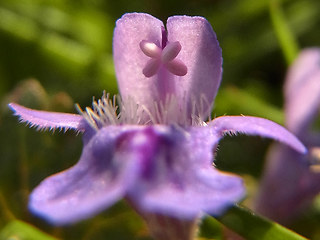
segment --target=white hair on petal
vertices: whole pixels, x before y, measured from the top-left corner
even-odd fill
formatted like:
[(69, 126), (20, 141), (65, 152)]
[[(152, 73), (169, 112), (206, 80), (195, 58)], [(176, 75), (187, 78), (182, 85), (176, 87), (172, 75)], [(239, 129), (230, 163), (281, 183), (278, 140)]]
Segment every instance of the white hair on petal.
[[(76, 107), (78, 111), (93, 129), (97, 130), (108, 125), (121, 125), (125, 124), (136, 125), (145, 125), (154, 124), (188, 126), (203, 126), (206, 124), (203, 120), (203, 116), (199, 115), (205, 111), (203, 110), (208, 108), (208, 102), (203, 94), (202, 94), (197, 102), (195, 98), (192, 99), (191, 113), (187, 106), (187, 101), (178, 99), (176, 95), (168, 95), (163, 102), (154, 102), (152, 108), (150, 109), (143, 105), (140, 105), (135, 102), (133, 98), (127, 98), (124, 102), (119, 95), (115, 95), (111, 98), (104, 90), (102, 97), (97, 101), (93, 99), (92, 107), (86, 107), (84, 111), (81, 108), (77, 103)], [(187, 97), (183, 97), (184, 100)]]
[(140, 106), (129, 99), (125, 105), (119, 96), (115, 95), (111, 98), (104, 90), (102, 98), (97, 101), (93, 99), (92, 107), (86, 107), (84, 111), (81, 108), (77, 103), (76, 107), (80, 115), (81, 114), (91, 127), (97, 130), (105, 126), (110, 125), (119, 125), (126, 124), (141, 125), (145, 124), (141, 122), (141, 117), (143, 110)]

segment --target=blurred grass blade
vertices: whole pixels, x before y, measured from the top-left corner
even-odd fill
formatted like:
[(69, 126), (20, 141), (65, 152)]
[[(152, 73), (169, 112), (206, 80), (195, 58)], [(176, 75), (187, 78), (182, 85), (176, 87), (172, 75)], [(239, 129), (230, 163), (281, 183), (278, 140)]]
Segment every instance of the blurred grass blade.
[(31, 19), (19, 15), (11, 11), (4, 8), (0, 7), (0, 31), (9, 34), (22, 41), (30, 42), (35, 41), (35, 40), (38, 36), (39, 32), (39, 29), (35, 22)]
[(307, 239), (290, 230), (276, 223), (260, 217), (249, 210), (245, 208), (238, 206), (233, 206), (226, 214), (216, 219), (228, 228), (246, 239), (251, 240), (305, 240)]
[(69, 39), (58, 34), (50, 33), (43, 36), (39, 43), (40, 49), (44, 56), (52, 62), (54, 66), (58, 67), (66, 73), (72, 76), (81, 76), (88, 69), (94, 58), (92, 57), (94, 56), (90, 48), (86, 45), (76, 41)]
[(222, 226), (216, 219), (209, 216), (208, 216), (201, 220), (200, 230), (199, 233), (198, 240), (203, 239), (213, 239), (218, 240), (222, 239)]
[(16, 220), (9, 222), (0, 232), (0, 240), (9, 240), (13, 239), (26, 240), (57, 240), (57, 239), (43, 232), (29, 224), (26, 223), (18, 220)]
[(1, 225), (2, 221), (6, 221), (4, 222), (10, 221), (15, 219), (15, 217), (11, 211), (10, 210), (8, 206), (5, 198), (1, 191), (0, 192), (0, 223)]
[(278, 0), (270, 0), (270, 14), (273, 27), (283, 52), (285, 58), (288, 65), (290, 65), (296, 57), (298, 53), (299, 49), (298, 44), (292, 32), (289, 27), (283, 12), (280, 5), (280, 1)]

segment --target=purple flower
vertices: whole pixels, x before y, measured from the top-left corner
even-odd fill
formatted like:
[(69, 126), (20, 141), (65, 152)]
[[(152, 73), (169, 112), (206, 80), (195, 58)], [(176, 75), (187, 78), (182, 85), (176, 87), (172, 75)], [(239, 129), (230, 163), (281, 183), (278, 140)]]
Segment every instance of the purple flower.
[(285, 101), (285, 105), (286, 127), (297, 136), (305, 143), (309, 150), (309, 155), (303, 155), (284, 146), (275, 145), (271, 148), (267, 161), (266, 169), (263, 177), (259, 195), (257, 199), (256, 206), (257, 211), (272, 219), (282, 223), (287, 223), (291, 221), (301, 213), (311, 203), (313, 199), (320, 191), (320, 173), (318, 167), (314, 163), (319, 163), (320, 155), (320, 141), (319, 134), (312, 130), (312, 125), (318, 113), (320, 101), (320, 48), (311, 48), (302, 51), (294, 63), (290, 68), (287, 75), (284, 89)]
[(206, 212), (210, 214), (217, 215), (244, 197), (245, 191), (240, 177), (222, 172), (213, 167), (213, 152), (223, 135), (241, 133), (272, 138), (288, 145), (297, 151), (303, 153), (307, 150), (294, 136), (282, 127), (268, 120), (254, 117), (234, 116), (220, 117), (208, 122), (203, 121), (209, 117), (211, 108), (221, 80), (222, 70), (222, 60), (221, 51), (216, 36), (207, 20), (201, 17), (173, 16), (167, 20), (166, 29), (161, 21), (147, 14), (132, 13), (125, 15), (117, 21), (113, 41), (114, 60), (121, 97), (118, 101), (119, 109), (110, 97), (104, 94), (101, 100), (94, 102), (92, 109), (79, 110), (80, 115), (39, 111), (30, 109), (11, 103), (10, 107), (21, 120), (39, 129), (73, 129), (83, 133), (84, 146), (79, 162), (70, 169), (45, 179), (31, 194), (29, 206), (32, 211), (55, 224), (66, 224), (87, 218), (107, 208), (122, 198), (126, 198), (139, 212), (163, 215), (179, 219), (192, 220)]

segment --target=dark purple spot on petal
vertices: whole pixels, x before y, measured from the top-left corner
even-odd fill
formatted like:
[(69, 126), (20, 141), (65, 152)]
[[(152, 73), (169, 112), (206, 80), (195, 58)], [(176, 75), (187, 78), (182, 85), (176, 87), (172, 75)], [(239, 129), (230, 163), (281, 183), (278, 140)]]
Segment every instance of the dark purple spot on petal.
[(162, 49), (164, 49), (165, 48), (168, 41), (167, 34), (167, 33), (166, 29), (162, 26), (161, 28), (162, 34)]
[(162, 166), (165, 168), (170, 167), (170, 159), (168, 156), (168, 151), (170, 144), (170, 140), (164, 135), (160, 134), (156, 132), (151, 128), (145, 128), (144, 130), (127, 132), (121, 135), (117, 140), (116, 147), (116, 151), (132, 156), (134, 155), (139, 161), (141, 165), (142, 173), (142, 178), (149, 179), (154, 179), (157, 175), (156, 173), (162, 170), (158, 168)]

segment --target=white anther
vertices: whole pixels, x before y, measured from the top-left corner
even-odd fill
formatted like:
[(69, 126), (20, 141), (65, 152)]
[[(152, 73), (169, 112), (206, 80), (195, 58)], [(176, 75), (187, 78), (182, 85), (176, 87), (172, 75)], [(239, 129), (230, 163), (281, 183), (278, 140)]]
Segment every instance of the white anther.
[(140, 41), (140, 48), (145, 55), (151, 58), (147, 63), (143, 69), (143, 73), (147, 78), (154, 76), (158, 71), (161, 63), (166, 67), (168, 71), (177, 76), (182, 76), (186, 75), (188, 70), (186, 65), (180, 60), (176, 58), (181, 50), (181, 45), (178, 41), (174, 42), (168, 42), (164, 49), (159, 48), (155, 43), (145, 40)]
[(161, 55), (162, 49), (158, 47), (155, 43), (144, 40), (142, 40), (139, 45), (140, 45), (140, 49), (141, 49), (143, 53), (149, 57), (154, 58), (159, 58)]

